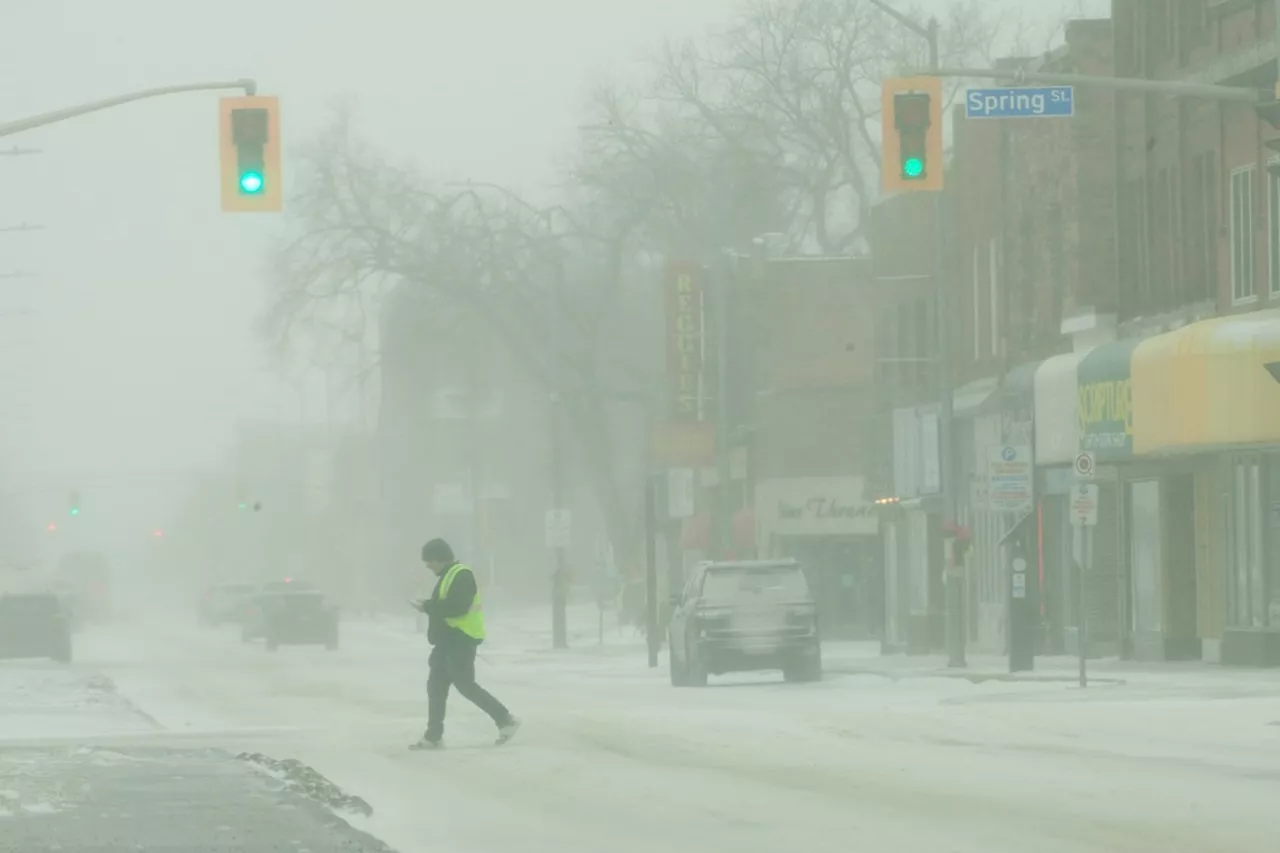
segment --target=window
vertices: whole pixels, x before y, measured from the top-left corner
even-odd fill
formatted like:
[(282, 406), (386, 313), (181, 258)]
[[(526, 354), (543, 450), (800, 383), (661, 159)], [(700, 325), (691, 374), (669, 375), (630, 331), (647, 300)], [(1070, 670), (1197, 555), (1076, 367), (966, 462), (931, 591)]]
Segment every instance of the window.
[(990, 332), (991, 356), (1000, 356), (1000, 319), (1001, 313), (999, 309), (1000, 301), (999, 262), (998, 252), (999, 248), (997, 238), (990, 238), (988, 249), (989, 259), (990, 293)]
[(1169, 288), (1172, 270), (1169, 263), (1169, 253), (1172, 243), (1170, 239), (1171, 201), (1168, 193), (1170, 169), (1164, 167), (1155, 173), (1151, 189), (1150, 207), (1151, 233), (1150, 280), (1151, 290), (1148, 304), (1143, 308), (1161, 310), (1170, 308)]
[(1263, 549), (1264, 538), (1262, 493), (1259, 461), (1245, 460), (1235, 464), (1233, 498), (1231, 505), (1233, 528), (1230, 543), (1230, 563), (1228, 597), (1231, 622), (1234, 626), (1260, 628), (1268, 626), (1269, 618)]
[(1203, 290), (1203, 298), (1217, 301), (1218, 261), (1218, 232), (1221, 206), (1219, 176), (1219, 165), (1216, 151), (1204, 154), (1204, 178), (1205, 214), (1203, 222), (1204, 235), (1206, 275), (1202, 284)]
[[(1280, 293), (1280, 175), (1268, 169), (1266, 179), (1268, 202), (1268, 270), (1269, 292), (1273, 297)], [(1280, 160), (1273, 160), (1272, 163), (1280, 163)]]
[(981, 311), (982, 301), (980, 297), (980, 251), (976, 245), (973, 249), (972, 266), (973, 264), (972, 279), (973, 331), (973, 353), (975, 361), (982, 357), (981, 340)]
[(1246, 302), (1256, 298), (1255, 286), (1254, 233), (1254, 166), (1233, 170), (1230, 179), (1230, 225), (1232, 298), (1235, 303)]

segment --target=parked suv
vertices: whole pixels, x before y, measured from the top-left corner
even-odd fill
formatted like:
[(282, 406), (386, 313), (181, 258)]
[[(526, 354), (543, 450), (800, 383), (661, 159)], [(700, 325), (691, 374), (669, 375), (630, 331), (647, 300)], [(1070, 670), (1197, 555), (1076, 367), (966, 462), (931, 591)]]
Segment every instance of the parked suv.
[(675, 686), (706, 686), (708, 676), (732, 672), (780, 669), (787, 681), (820, 681), (822, 669), (816, 605), (800, 565), (794, 560), (772, 561), (703, 563), (696, 567), (674, 607), (669, 627), (669, 655), (671, 683)]
[(339, 642), (339, 610), (327, 602), (319, 590), (304, 588), (292, 588), (287, 590), (264, 591), (251, 599), (249, 611), (242, 623), (242, 639), (248, 641), (263, 637), (267, 651), (275, 651), (281, 645), (321, 645), (330, 650), (337, 649)]
[(13, 593), (0, 595), (0, 659), (47, 658), (66, 663), (72, 659), (71, 621), (60, 599), (54, 592), (41, 593)]

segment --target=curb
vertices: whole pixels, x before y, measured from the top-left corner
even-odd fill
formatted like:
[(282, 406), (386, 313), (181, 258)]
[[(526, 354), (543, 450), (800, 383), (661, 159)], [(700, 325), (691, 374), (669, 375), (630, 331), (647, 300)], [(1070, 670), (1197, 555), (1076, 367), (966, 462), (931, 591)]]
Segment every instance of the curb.
[[(896, 671), (867, 667), (861, 667), (834, 665), (827, 664), (823, 667), (827, 673), (849, 675), (862, 675), (879, 677), (894, 681), (931, 678), (942, 678), (968, 681), (973, 684), (980, 684), (989, 682), (1012, 683), (1048, 683), (1077, 684), (1078, 676), (958, 671), (949, 669), (935, 670)], [(1104, 684), (1116, 686), (1127, 685), (1127, 680), (1121, 678), (1089, 675), (1089, 684)]]

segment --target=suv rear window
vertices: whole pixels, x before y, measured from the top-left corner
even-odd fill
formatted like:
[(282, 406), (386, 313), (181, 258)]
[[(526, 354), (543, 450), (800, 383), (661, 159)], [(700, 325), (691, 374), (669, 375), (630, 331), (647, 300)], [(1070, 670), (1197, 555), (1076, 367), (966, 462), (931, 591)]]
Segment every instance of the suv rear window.
[(798, 566), (774, 566), (764, 567), (753, 566), (749, 567), (719, 567), (707, 570), (701, 593), (703, 598), (714, 601), (726, 601), (754, 596), (765, 596), (781, 600), (805, 599), (809, 597), (808, 586), (802, 571)]

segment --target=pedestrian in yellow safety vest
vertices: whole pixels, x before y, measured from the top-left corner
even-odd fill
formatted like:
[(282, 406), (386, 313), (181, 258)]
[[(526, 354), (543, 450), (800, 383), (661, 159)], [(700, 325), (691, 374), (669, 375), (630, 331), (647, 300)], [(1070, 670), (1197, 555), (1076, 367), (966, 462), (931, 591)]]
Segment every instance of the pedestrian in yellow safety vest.
[(428, 641), (433, 646), (429, 659), (428, 692), (428, 725), (421, 739), (412, 745), (411, 749), (437, 749), (441, 747), (448, 694), (451, 686), (486, 713), (499, 729), (498, 744), (506, 743), (516, 732), (520, 724), (502, 703), (475, 682), (475, 662), (478, 646), (485, 639), (484, 619), (480, 596), (474, 572), (456, 559), (452, 549), (443, 539), (435, 538), (426, 543), (422, 550), (422, 560), (438, 579), (429, 599), (415, 601), (411, 605), (428, 616)]

